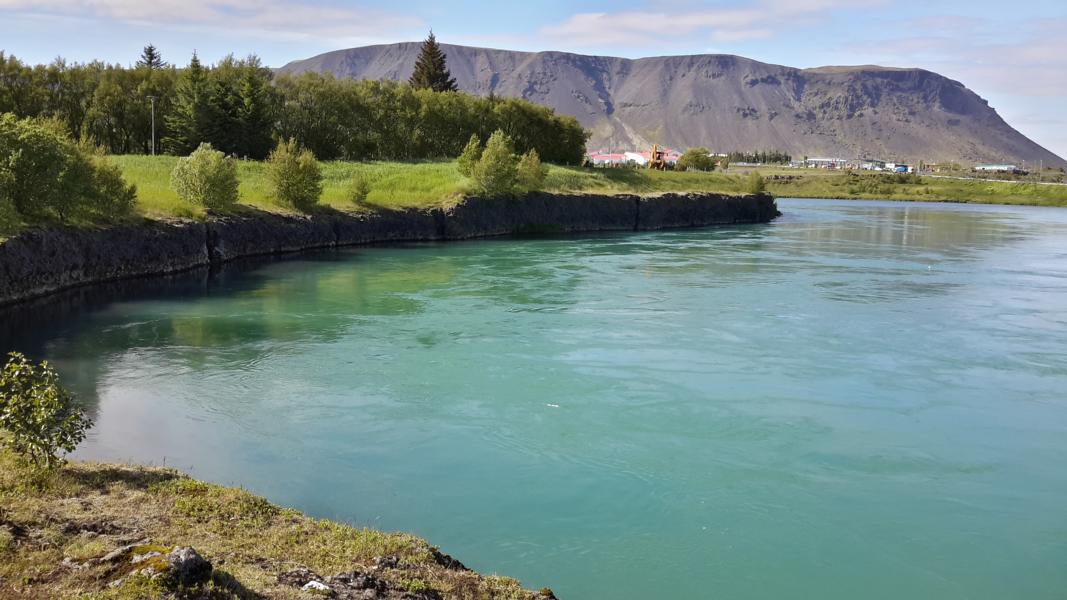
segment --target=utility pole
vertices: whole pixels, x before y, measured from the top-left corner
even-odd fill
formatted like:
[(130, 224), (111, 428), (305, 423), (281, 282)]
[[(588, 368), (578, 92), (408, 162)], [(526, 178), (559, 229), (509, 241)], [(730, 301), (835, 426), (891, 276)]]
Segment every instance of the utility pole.
[(151, 141), (150, 145), (151, 151), (151, 155), (155, 157), (155, 140), (156, 136), (155, 131), (155, 102), (157, 98), (154, 94), (147, 96), (151, 103)]

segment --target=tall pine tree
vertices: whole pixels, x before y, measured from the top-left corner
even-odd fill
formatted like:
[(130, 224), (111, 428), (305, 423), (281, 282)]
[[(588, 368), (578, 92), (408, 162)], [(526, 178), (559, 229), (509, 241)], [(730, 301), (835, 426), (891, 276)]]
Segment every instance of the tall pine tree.
[(188, 154), (202, 142), (214, 142), (211, 135), (218, 124), (217, 111), (213, 103), (211, 82), (208, 71), (203, 67), (194, 51), (190, 64), (182, 73), (175, 87), (173, 106), (172, 112), (165, 117), (166, 127), (169, 134), (163, 141), (164, 147), (171, 153), (183, 155)]
[(137, 61), (136, 66), (141, 67), (146, 67), (149, 69), (161, 69), (166, 67), (167, 63), (163, 61), (160, 52), (151, 44), (144, 47), (142, 54), (139, 60)]
[(430, 89), (437, 92), (452, 91), (457, 91), (456, 80), (452, 78), (446, 63), (446, 57), (438, 44), (432, 30), (428, 38), (424, 41), (412, 75), (409, 81), (410, 85), (416, 89)]

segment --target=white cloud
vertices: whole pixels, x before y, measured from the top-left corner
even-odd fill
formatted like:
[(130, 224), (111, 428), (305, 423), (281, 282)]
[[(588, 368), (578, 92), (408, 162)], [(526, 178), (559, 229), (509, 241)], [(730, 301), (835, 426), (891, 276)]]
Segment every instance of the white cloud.
[(346, 38), (381, 37), (393, 32), (421, 29), (422, 24), (419, 19), (378, 10), (305, 2), (283, 2), (279, 0), (157, 0), (150, 2), (139, 0), (0, 0), (0, 10), (47, 16), (99, 18), (129, 23), (160, 25), (171, 27), (201, 27), (246, 33), (281, 34), (291, 38)]
[(695, 38), (723, 43), (747, 41), (772, 37), (780, 28), (815, 24), (835, 10), (855, 8), (855, 3), (842, 0), (809, 0), (802, 2), (787, 0), (759, 0), (739, 7), (719, 10), (701, 9), (689, 9), (683, 6), (661, 11), (656, 10), (584, 13), (576, 14), (561, 23), (543, 28), (541, 34), (574, 47), (601, 47), (611, 45), (650, 47), (690, 43)]

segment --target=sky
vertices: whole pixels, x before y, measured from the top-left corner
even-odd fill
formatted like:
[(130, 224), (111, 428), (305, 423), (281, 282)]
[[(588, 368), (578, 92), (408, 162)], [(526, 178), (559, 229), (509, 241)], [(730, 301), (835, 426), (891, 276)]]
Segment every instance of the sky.
[(739, 0), (727, 1), (658, 0), (479, 2), (464, 0), (407, 0), (401, 3), (322, 0), (0, 0), (0, 49), (31, 63), (49, 62), (57, 57), (79, 62), (97, 59), (126, 65), (135, 62), (144, 44), (153, 43), (167, 60), (183, 66), (194, 51), (209, 63), (231, 53), (240, 56), (255, 54), (271, 67), (336, 49), (423, 39), (431, 27), (441, 42), (528, 51), (553, 50), (628, 57), (710, 53), (735, 54), (770, 63), (799, 67), (867, 64), (928, 69), (962, 82), (988, 101), (1013, 127), (1064, 158), (1067, 152), (1067, 0), (1040, 0), (1015, 2), (908, 0)]

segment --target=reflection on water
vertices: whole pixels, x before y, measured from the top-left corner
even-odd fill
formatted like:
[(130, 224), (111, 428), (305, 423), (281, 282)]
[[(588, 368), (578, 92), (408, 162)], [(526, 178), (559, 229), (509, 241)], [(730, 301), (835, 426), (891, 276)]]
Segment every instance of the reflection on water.
[(6, 312), (0, 320), (0, 347), (54, 360), (63, 378), (91, 407), (98, 422), (81, 456), (173, 464), (215, 481), (239, 484), (317, 515), (420, 533), (477, 569), (517, 575), (530, 587), (550, 586), (565, 597), (706, 597), (708, 589), (730, 598), (815, 597), (1056, 598), (1067, 586), (1065, 571), (1067, 408), (1067, 212), (1052, 209), (782, 200), (783, 219), (767, 226), (352, 249), (230, 264), (221, 270), (87, 288)]

